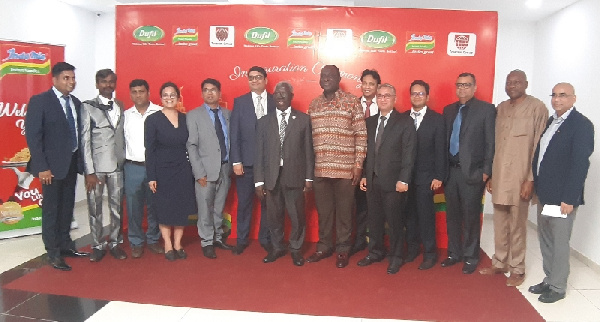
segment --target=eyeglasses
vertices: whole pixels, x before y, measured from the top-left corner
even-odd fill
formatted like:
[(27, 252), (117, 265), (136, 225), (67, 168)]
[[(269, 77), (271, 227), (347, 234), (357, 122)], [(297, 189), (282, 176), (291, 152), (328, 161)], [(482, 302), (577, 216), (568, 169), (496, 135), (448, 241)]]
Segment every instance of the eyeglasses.
[(264, 76), (262, 75), (256, 75), (254, 76), (248, 76), (249, 81), (253, 81), (255, 80), (259, 81), (264, 79)]
[(378, 99), (387, 100), (391, 99), (391, 98), (396, 96), (397, 95), (387, 94), (377, 94), (376, 97)]
[(426, 95), (426, 93), (424, 92), (412, 92), (409, 94), (413, 97), (425, 97)]
[(204, 93), (212, 92), (214, 93), (218, 92), (218, 89), (215, 87), (211, 88), (203, 88), (202, 91)]
[(178, 98), (177, 94), (175, 93), (171, 93), (173, 94), (164, 94), (161, 96), (163, 100), (164, 99), (174, 99)]
[(456, 83), (456, 88), (463, 89), (467, 89), (474, 85), (471, 83)]
[(571, 96), (575, 96), (573, 95), (572, 95), (564, 93), (552, 93), (550, 96), (553, 98), (558, 98), (562, 99), (567, 98)]

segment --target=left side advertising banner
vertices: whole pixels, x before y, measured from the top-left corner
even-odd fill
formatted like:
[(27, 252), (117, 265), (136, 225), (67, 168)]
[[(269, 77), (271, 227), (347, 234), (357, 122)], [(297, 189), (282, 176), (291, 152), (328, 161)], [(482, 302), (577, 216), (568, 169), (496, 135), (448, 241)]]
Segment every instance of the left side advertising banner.
[(41, 225), (42, 189), (38, 179), (26, 171), (26, 166), (30, 156), (25, 137), (25, 118), (27, 111), (27, 104), (31, 96), (47, 90), (52, 86), (51, 66), (55, 63), (64, 60), (64, 46), (31, 43), (16, 41), (0, 40), (0, 218), (0, 239), (32, 234), (41, 233)]

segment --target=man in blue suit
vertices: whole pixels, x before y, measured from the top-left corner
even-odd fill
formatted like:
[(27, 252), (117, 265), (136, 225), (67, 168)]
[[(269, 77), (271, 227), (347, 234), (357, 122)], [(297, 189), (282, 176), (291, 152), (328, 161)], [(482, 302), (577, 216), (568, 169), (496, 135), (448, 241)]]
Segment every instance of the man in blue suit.
[(28, 104), (28, 109), (25, 121), (27, 143), (30, 150), (31, 156), (28, 166), (28, 171), (38, 177), (42, 185), (43, 202), (42, 211), (42, 238), (48, 257), (49, 262), (54, 268), (67, 271), (72, 269), (64, 260), (62, 256), (77, 257), (88, 256), (89, 254), (77, 251), (70, 235), (70, 227), (73, 216), (77, 172), (82, 173), (78, 152), (80, 127), (80, 112), (81, 102), (75, 97), (69, 94), (74, 90), (76, 84), (74, 71), (76, 67), (64, 62), (59, 62), (52, 67), (52, 75), (53, 87), (47, 91), (32, 97)]
[[(256, 130), (257, 120), (266, 115), (275, 111), (275, 103), (271, 94), (266, 91), (267, 74), (263, 67), (253, 66), (248, 70), (248, 76), (250, 92), (234, 99), (234, 105), (231, 117), (230, 161), (233, 165), (233, 170), (236, 176), (236, 185), (238, 197), (237, 218), (237, 244), (232, 253), (238, 255), (244, 251), (248, 244), (255, 191), (254, 182), (254, 164), (256, 145)], [(258, 238), (261, 245), (268, 253), (272, 249), (267, 224), (266, 203), (264, 198), (261, 202), (261, 213), (259, 234)]]
[(568, 83), (559, 83), (553, 87), (551, 103), (555, 113), (548, 121), (546, 129), (540, 140), (533, 159), (532, 166), (535, 190), (539, 200), (537, 220), (540, 245), (543, 261), (543, 269), (546, 276), (542, 282), (529, 288), (529, 293), (540, 294), (538, 301), (545, 303), (553, 303), (565, 297), (569, 272), (570, 247), (569, 242), (578, 206), (584, 204), (584, 185), (590, 163), (589, 158), (594, 149), (594, 128), (592, 122), (575, 109), (574, 105), (576, 98), (574, 87)]

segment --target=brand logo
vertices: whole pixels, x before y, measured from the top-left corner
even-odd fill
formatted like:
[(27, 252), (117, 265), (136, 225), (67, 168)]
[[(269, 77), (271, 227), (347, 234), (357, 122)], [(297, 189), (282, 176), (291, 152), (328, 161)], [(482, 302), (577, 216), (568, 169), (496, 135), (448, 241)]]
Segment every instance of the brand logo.
[(10, 74), (46, 75), (50, 73), (50, 49), (46, 47), (30, 46), (25, 46), (10, 44), (0, 46), (0, 53), (2, 58), (0, 62), (0, 77)]
[(412, 54), (433, 54), (435, 46), (435, 32), (406, 32), (406, 39), (405, 52)]
[(330, 45), (352, 45), (352, 30), (350, 29), (327, 29), (327, 44)]
[(210, 26), (210, 47), (234, 47), (234, 26)]
[(451, 32), (448, 36), (448, 43), (447, 54), (451, 56), (474, 56), (476, 48), (476, 34), (472, 33), (463, 33)]
[(175, 27), (174, 29), (172, 42), (176, 46), (197, 46), (198, 42), (198, 31), (196, 27)]
[(365, 46), (378, 49), (389, 48), (396, 44), (396, 37), (391, 33), (386, 31), (378, 30), (373, 30), (363, 33), (360, 38), (361, 43)]
[(133, 33), (133, 37), (139, 41), (146, 42), (155, 42), (161, 40), (165, 35), (164, 31), (160, 28), (156, 26), (141, 26), (136, 28)]
[(252, 43), (260, 45), (264, 45), (272, 43), (276, 41), (279, 37), (278, 33), (274, 30), (270, 28), (264, 27), (254, 27), (246, 31), (244, 36), (246, 40)]
[(292, 29), (288, 38), (287, 43), (288, 48), (299, 48), (303, 49), (310, 48), (314, 47), (314, 37), (312, 31), (296, 29)]

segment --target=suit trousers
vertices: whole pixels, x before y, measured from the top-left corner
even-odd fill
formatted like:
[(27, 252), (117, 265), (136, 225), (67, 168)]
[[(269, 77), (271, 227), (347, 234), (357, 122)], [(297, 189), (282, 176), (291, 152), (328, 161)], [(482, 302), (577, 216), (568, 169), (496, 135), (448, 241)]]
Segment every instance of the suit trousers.
[(470, 184), (460, 168), (454, 167), (450, 167), (449, 176), (446, 186), (444, 188), (447, 208), (446, 215), (448, 242), (448, 256), (457, 259), (463, 258), (465, 262), (474, 263), (479, 263), (481, 223), (482, 199), (485, 186), (485, 182)]
[(334, 249), (333, 236), (333, 227), (335, 220), (336, 232), (336, 238), (335, 249), (337, 253), (345, 253), (349, 252), (351, 245), (352, 219), (352, 209), (354, 202), (354, 187), (351, 179), (316, 177), (313, 183), (315, 198), (315, 203), (318, 214), (319, 230), (319, 240), (317, 244), (317, 251), (329, 252)]
[[(100, 181), (92, 191), (87, 192), (87, 200), (89, 217), (90, 231), (92, 238), (92, 248), (101, 249), (105, 249), (107, 246), (111, 249), (122, 242), (122, 233), (121, 228), (122, 220), (121, 216), (123, 211), (122, 203), (123, 197), (123, 171), (117, 171), (109, 173), (95, 173)], [(102, 240), (103, 230), (103, 210), (102, 210), (104, 186), (107, 186), (109, 215), (110, 215), (108, 243)]]
[(492, 258), (492, 266), (503, 269), (509, 267), (510, 271), (515, 274), (525, 274), (526, 239), (528, 208), (529, 202), (521, 200), (518, 205), (506, 205), (494, 204), (494, 211), (493, 215), (495, 252)]
[(43, 203), (42, 208), (42, 239), (49, 258), (52, 260), (60, 257), (60, 251), (63, 250), (73, 249), (75, 246), (70, 236), (70, 227), (73, 216), (76, 183), (77, 181), (77, 168), (78, 150), (73, 154), (67, 176), (63, 179), (52, 179), (52, 184), (42, 184)]
[(198, 209), (198, 218), (197, 225), (202, 247), (212, 245), (214, 241), (222, 241), (222, 237), (223, 231), (222, 227), (223, 217), (223, 211), (228, 192), (230, 185), (230, 178), (231, 166), (228, 162), (221, 165), (218, 181), (208, 181), (206, 187), (202, 187), (196, 180), (195, 185), (195, 190)]
[(417, 252), (419, 249), (420, 241), (423, 245), (424, 259), (434, 259), (437, 257), (436, 236), (436, 220), (434, 200), (434, 192), (431, 188), (431, 184), (413, 184), (408, 192), (406, 228), (406, 237), (409, 252), (413, 251)]
[(574, 207), (573, 211), (565, 218), (558, 218), (541, 215), (543, 205), (538, 204), (537, 215), (538, 234), (543, 262), (543, 270), (546, 276), (543, 281), (550, 285), (551, 289), (559, 293), (564, 294), (567, 288), (567, 282), (570, 271), (570, 240), (573, 226), (578, 207)]
[[(253, 167), (249, 166), (244, 166), (244, 174), (241, 176), (236, 176), (236, 187), (238, 199), (237, 214), (236, 220), (237, 222), (237, 245), (247, 245), (249, 242), (250, 227), (253, 210), (253, 204), (255, 197), (255, 187), (254, 182)], [(261, 210), (259, 231), (258, 240), (263, 245), (269, 244), (271, 240), (267, 223), (267, 204), (265, 199), (260, 201), (261, 205)]]
[(367, 201), (366, 192), (360, 190), (360, 185), (357, 185), (355, 192), (355, 205), (354, 220), (356, 232), (354, 245), (358, 246), (367, 245)]
[[(124, 184), (128, 221), (128, 239), (132, 247), (142, 246), (145, 242), (148, 244), (155, 244), (159, 242), (160, 234), (156, 214), (151, 205), (152, 191), (149, 189), (145, 166), (126, 162), (124, 166)], [(147, 219), (147, 230), (145, 236), (142, 226), (144, 215), (144, 205), (146, 205)]]
[(266, 196), (267, 208), (268, 225), (274, 250), (283, 250), (284, 246), (283, 242), (284, 236), (285, 211), (287, 210), (291, 224), (291, 232), (289, 238), (289, 247), (291, 252), (300, 252), (304, 241), (306, 228), (305, 209), (305, 200), (303, 188), (293, 188), (283, 187), (280, 183), (278, 179), (274, 189), (268, 191)]
[(407, 194), (394, 191), (385, 191), (381, 189), (380, 183), (378, 177), (374, 174), (372, 183), (367, 189), (368, 213), (369, 243), (369, 256), (376, 258), (383, 258), (386, 254), (384, 243), (385, 223), (388, 223), (389, 250), (388, 254), (390, 259), (397, 258), (401, 259), (404, 241), (404, 227), (406, 216), (404, 207)]

